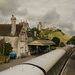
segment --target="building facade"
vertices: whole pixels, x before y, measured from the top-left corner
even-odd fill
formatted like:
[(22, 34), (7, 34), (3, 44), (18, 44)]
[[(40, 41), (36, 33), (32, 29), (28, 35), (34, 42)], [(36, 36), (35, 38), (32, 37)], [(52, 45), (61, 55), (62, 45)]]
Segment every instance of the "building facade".
[(10, 43), (12, 45), (13, 49), (13, 52), (14, 50), (17, 54), (17, 57), (20, 57), (22, 55), (29, 55), (30, 51), (29, 53), (28, 47), (28, 43), (27, 30), (29, 26), (30, 25), (26, 22), (22, 22), (18, 24), (16, 24), (16, 17), (13, 15), (12, 14), (11, 20), (11, 24), (0, 24), (0, 40), (3, 39), (4, 39), (6, 43)]
[(49, 28), (45, 23), (39, 22), (37, 26), (37, 28), (39, 31), (43, 29)]

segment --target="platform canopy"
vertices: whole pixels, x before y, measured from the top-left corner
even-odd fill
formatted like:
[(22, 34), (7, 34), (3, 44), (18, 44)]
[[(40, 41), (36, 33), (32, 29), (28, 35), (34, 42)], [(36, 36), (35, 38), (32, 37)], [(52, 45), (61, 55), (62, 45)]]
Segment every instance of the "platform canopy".
[(54, 45), (55, 43), (49, 40), (35, 40), (31, 42), (27, 45), (34, 45), (37, 46), (35, 45), (40, 46), (45, 46), (50, 45)]

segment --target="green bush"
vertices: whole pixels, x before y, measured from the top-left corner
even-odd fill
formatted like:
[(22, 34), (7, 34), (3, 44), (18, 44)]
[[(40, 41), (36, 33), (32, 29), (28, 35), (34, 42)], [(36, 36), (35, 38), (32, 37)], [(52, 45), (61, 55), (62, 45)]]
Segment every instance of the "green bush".
[(52, 41), (54, 42), (56, 47), (59, 46), (60, 42), (60, 39), (57, 37), (53, 37)]
[(71, 44), (75, 45), (75, 36), (72, 37), (72, 38), (67, 41), (67, 44)]
[(5, 43), (1, 45), (0, 48), (0, 55), (9, 56), (10, 52), (12, 52), (12, 47), (10, 43)]
[(51, 46), (50, 49), (51, 50), (55, 50), (57, 48), (55, 46)]
[(65, 45), (62, 41), (59, 46), (62, 47), (66, 46)]

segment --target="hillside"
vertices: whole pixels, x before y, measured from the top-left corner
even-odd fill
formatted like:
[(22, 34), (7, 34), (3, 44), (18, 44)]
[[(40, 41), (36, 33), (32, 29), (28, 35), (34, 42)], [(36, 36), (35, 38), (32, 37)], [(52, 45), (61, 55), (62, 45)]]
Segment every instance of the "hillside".
[(60, 41), (66, 43), (70, 38), (71, 37), (65, 34), (60, 33), (62, 32), (57, 31), (53, 33), (53, 36), (56, 37), (60, 38)]
[(57, 37), (61, 40), (59, 41), (62, 42), (66, 43), (71, 37), (65, 33), (64, 33), (59, 29), (52, 29), (46, 28), (48, 29), (41, 30), (39, 34), (39, 37), (42, 39), (49, 39), (50, 41), (53, 37)]

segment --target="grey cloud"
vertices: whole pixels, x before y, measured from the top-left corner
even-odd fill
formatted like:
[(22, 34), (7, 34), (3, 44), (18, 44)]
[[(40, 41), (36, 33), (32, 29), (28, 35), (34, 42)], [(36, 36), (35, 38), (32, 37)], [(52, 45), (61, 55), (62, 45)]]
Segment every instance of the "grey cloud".
[(10, 19), (12, 14), (14, 14), (17, 18), (17, 22), (18, 22), (22, 19), (20, 18), (24, 18), (28, 13), (28, 11), (25, 7), (21, 7), (21, 3), (20, 5), (19, 0), (0, 0), (0, 22), (3, 23), (10, 23)]
[(14, 12), (18, 10), (16, 9), (20, 6), (19, 5), (17, 0), (2, 0), (5, 2), (0, 5), (0, 9), (1, 15), (6, 16), (10, 15), (12, 13), (16, 13)]
[(60, 18), (60, 16), (56, 11), (56, 9), (51, 10), (53, 11), (47, 13), (46, 15), (42, 17), (42, 21), (48, 24), (50, 24), (58, 22)]
[(19, 0), (2, 0), (5, 1), (1, 4), (0, 2), (1, 6), (0, 4), (0, 14), (7, 17), (8, 16), (12, 14), (18, 15), (19, 16), (23, 16), (27, 14), (28, 12), (26, 8), (19, 8), (21, 7), (21, 3), (20, 5)]
[[(42, 21), (49, 25), (53, 25), (53, 23), (55, 27), (55, 24), (57, 28), (57, 24), (59, 28), (64, 31), (72, 35), (74, 34), (75, 30), (72, 29), (75, 27), (73, 23), (73, 22), (75, 18), (75, 14), (72, 14), (69, 19), (65, 19), (67, 20), (63, 19), (61, 21), (61, 15), (57, 13), (59, 12), (56, 11), (56, 9), (52, 9), (54, 10), (48, 12), (47, 14), (42, 17)], [(70, 20), (70, 21), (69, 22), (69, 20)]]
[(73, 28), (75, 27), (74, 23), (75, 25), (74, 20), (75, 22), (75, 0), (0, 0), (0, 19), (1, 23), (2, 21), (7, 19), (10, 18), (11, 15), (14, 14), (15, 14), (15, 15), (18, 19), (19, 20), (21, 18), (25, 19), (26, 17), (31, 23), (30, 22), (31, 26), (33, 26), (39, 21), (37, 20), (42, 20), (42, 21), (47, 23), (48, 25), (53, 24), (58, 24), (61, 29), (69, 33), (73, 34), (75, 30)]
[(74, 25), (72, 23), (62, 22), (63, 23), (59, 23), (59, 28), (67, 33), (71, 35), (73, 35), (73, 34), (75, 30), (73, 30)]

